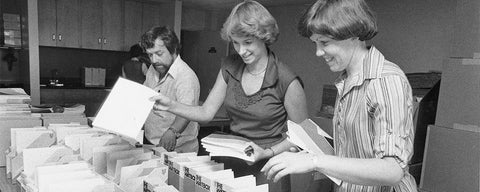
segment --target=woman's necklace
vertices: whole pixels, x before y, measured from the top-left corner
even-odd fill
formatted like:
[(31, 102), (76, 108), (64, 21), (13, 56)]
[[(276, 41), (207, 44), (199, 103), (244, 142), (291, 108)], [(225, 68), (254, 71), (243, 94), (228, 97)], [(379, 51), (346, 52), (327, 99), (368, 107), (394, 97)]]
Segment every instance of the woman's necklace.
[(258, 76), (262, 74), (266, 71), (266, 67), (261, 71), (256, 73), (252, 73), (248, 68), (249, 67), (245, 67), (247, 71), (247, 73), (248, 73), (253, 76)]

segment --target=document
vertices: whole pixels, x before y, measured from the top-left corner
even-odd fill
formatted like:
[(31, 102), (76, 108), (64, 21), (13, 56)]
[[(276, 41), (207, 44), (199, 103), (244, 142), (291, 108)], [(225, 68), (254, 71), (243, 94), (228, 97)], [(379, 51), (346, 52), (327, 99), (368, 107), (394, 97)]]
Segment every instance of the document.
[(107, 173), (107, 153), (110, 153), (114, 151), (121, 151), (128, 150), (132, 148), (132, 146), (128, 145), (107, 145), (109, 146), (105, 146), (97, 147), (93, 148), (93, 153), (92, 160), (93, 166), (95, 171), (100, 174), (104, 174)]
[(143, 134), (140, 138), (141, 129), (145, 121), (153, 107), (155, 101), (150, 101), (149, 98), (158, 94), (157, 92), (147, 87), (132, 81), (123, 78), (119, 78), (97, 114), (93, 122), (93, 126), (105, 129), (125, 137), (133, 139), (143, 144)]
[(42, 165), (49, 163), (57, 162), (62, 159), (63, 156), (69, 155), (73, 155), (73, 151), (70, 149), (64, 146), (51, 146), (53, 147), (37, 148), (27, 148), (23, 150), (23, 158), (24, 174), (28, 177), (32, 177), (36, 167)]
[(249, 146), (248, 142), (252, 142), (245, 138), (238, 136), (231, 135), (219, 133), (214, 133), (209, 135), (201, 140), (202, 146), (208, 151), (210, 156), (227, 156), (242, 159), (246, 161), (253, 162), (254, 160), (253, 155), (246, 151)]
[[(288, 126), (288, 131), (287, 133), (289, 141), (308, 152), (316, 154), (321, 154), (334, 155), (334, 151), (332, 146), (328, 142), (325, 137), (331, 137), (326, 133), (323, 130), (319, 131), (319, 128), (312, 120), (308, 119), (299, 124), (292, 121), (288, 120), (287, 124)], [(342, 182), (335, 178), (325, 175), (333, 181), (338, 185)]]

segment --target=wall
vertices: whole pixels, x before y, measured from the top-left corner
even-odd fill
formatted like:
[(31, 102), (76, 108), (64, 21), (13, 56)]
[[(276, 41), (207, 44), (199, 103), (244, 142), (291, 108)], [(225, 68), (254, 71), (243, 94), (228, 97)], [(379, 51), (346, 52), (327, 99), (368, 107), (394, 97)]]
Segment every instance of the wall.
[(400, 1), (390, 0), (382, 1), (369, 1), (377, 15), (378, 21), (379, 34), (373, 39), (373, 43), (382, 51), (389, 60), (398, 64), (406, 73), (415, 72), (425, 72), (431, 70), (437, 70), (441, 71), (443, 62), (451, 55), (455, 14), (456, 1), (446, 0), (424, 0), (420, 1), (412, 0), (404, 0)]
[[(401, 1), (386, 0), (382, 1), (368, 1), (378, 18), (379, 34), (370, 42), (385, 54), (387, 59), (398, 64), (406, 73), (419, 72), (424, 72), (432, 70), (441, 71), (444, 60), (450, 56), (452, 38), (455, 1), (445, 0), (427, 0), (423, 1), (407, 0)], [(321, 58), (316, 58), (314, 44), (308, 39), (299, 36), (296, 29), (298, 19), (301, 13), (307, 6), (302, 4), (295, 6), (285, 6), (267, 7), (276, 19), (280, 28), (280, 36), (278, 41), (272, 46), (272, 50), (301, 77), (304, 83), (310, 115), (314, 116), (321, 104), (323, 84), (332, 84), (338, 74), (332, 73)], [(230, 10), (226, 10), (217, 16), (219, 29)], [(214, 75), (211, 71), (205, 71), (201, 73), (196, 72), (200, 79)], [(220, 38), (220, 34), (201, 38), (208, 41), (216, 41)]]
[[(227, 45), (226, 42), (219, 38), (219, 31), (182, 31), (182, 40), (183, 46), (181, 55), (185, 62), (187, 62), (196, 73), (199, 79), (201, 88), (200, 96), (200, 100), (203, 101), (206, 99), (210, 90), (213, 86), (216, 80), (217, 75), (220, 69), (221, 60), (226, 54), (226, 49)], [(214, 52), (209, 52), (211, 47), (214, 47), (216, 51)]]
[[(402, 1), (388, 0), (368, 2), (378, 17), (379, 34), (371, 41), (389, 60), (398, 64), (406, 73), (417, 72), (424, 72), (432, 70), (442, 70), (442, 63), (450, 56), (452, 37), (455, 1), (445, 0), (427, 0), (423, 1), (407, 0)], [(317, 108), (321, 105), (322, 85), (332, 83), (338, 74), (331, 73), (323, 60), (314, 56), (314, 44), (307, 39), (299, 36), (296, 29), (298, 18), (306, 6), (281, 6), (268, 8), (279, 24), (280, 32), (279, 41), (272, 46), (277, 55), (286, 63), (291, 66), (294, 71), (299, 74), (304, 82), (310, 114), (315, 114)]]

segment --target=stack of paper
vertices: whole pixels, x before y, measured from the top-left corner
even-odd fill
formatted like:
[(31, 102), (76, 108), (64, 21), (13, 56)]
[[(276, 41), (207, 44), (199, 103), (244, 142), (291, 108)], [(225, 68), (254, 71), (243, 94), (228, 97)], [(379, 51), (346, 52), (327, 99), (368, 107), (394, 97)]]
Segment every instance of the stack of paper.
[[(311, 153), (318, 154), (322, 154), (333, 155), (334, 153), (333, 147), (328, 142), (325, 137), (330, 138), (331, 140), (331, 136), (330, 136), (311, 120), (308, 119), (297, 125), (295, 122), (289, 120), (287, 123), (288, 125), (288, 130), (287, 134), (288, 136), (288, 140), (299, 147)], [(328, 177), (338, 185), (339, 185), (341, 181), (335, 178), (331, 177), (327, 175)]]
[(0, 103), (5, 104), (29, 104), (31, 103), (31, 99), (29, 95), (21, 88), (0, 88)]
[(248, 153), (246, 151), (249, 146), (248, 142), (252, 142), (251, 141), (243, 137), (225, 134), (213, 133), (208, 136), (203, 138), (201, 142), (204, 148), (208, 151), (210, 156), (228, 156), (237, 158), (242, 159), (246, 161), (253, 162), (254, 160), (253, 155)]
[(15, 117), (30, 116), (31, 114), (30, 104), (31, 100), (30, 96), (26, 94), (26, 92), (21, 88), (0, 88), (0, 116), (7, 117)]
[(143, 144), (143, 135), (141, 129), (151, 110), (153, 108), (154, 102), (148, 99), (158, 94), (157, 92), (147, 87), (132, 81), (121, 78), (119, 78), (97, 114), (93, 122), (93, 126), (101, 128), (128, 138), (134, 139)]
[(29, 104), (14, 104), (4, 103), (0, 103), (0, 115), (3, 116), (27, 116), (31, 115), (31, 111), (30, 106)]

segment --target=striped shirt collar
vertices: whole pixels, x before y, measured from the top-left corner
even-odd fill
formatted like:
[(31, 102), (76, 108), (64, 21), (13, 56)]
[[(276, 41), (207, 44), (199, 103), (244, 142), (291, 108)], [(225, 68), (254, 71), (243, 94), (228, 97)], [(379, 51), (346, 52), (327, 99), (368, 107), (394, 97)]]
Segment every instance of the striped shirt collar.
[(341, 94), (343, 98), (352, 88), (362, 85), (365, 80), (370, 79), (380, 78), (384, 65), (385, 59), (382, 53), (372, 45), (369, 49), (368, 53), (364, 59), (363, 64), (361, 67), (361, 73), (356, 74), (350, 78), (347, 78), (347, 74), (344, 70), (340, 75), (335, 81), (335, 85)]
[[(274, 86), (278, 79), (278, 72), (276, 63), (278, 63), (279, 62), (277, 57), (276, 57), (274, 53), (267, 48), (268, 60), (267, 66), (264, 79), (261, 88), (264, 88)], [(235, 65), (232, 65), (232, 67), (227, 67), (226, 70), (235, 79), (238, 81), (241, 81), (242, 76), (244, 68), (246, 65), (240, 57), (238, 54), (235, 58)]]

